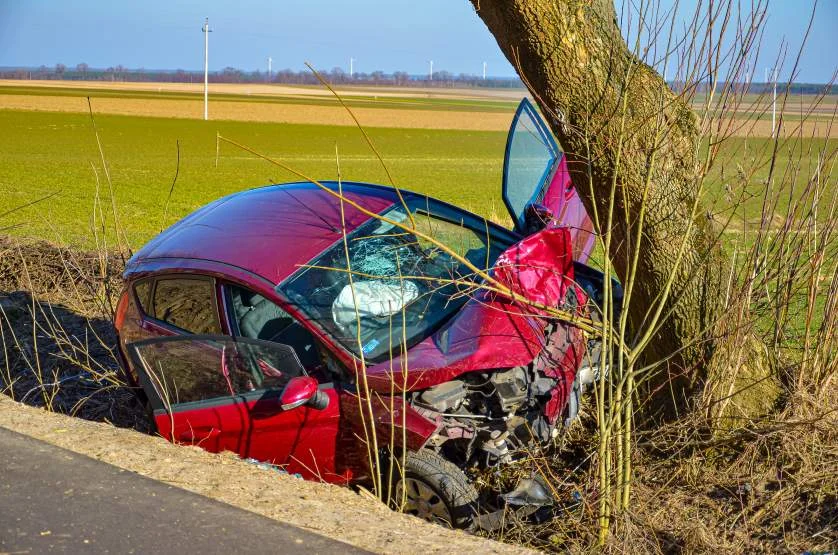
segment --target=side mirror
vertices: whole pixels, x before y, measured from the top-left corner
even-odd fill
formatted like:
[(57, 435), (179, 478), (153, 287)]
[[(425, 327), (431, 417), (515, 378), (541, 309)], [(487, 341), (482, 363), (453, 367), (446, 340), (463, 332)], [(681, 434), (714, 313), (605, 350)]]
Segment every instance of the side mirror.
[(526, 206), (524, 214), (526, 234), (531, 235), (545, 229), (548, 225), (555, 217), (551, 210), (541, 204), (531, 203)]
[(313, 408), (320, 410), (324, 409), (328, 406), (329, 398), (327, 394), (319, 390), (317, 380), (309, 376), (298, 376), (291, 379), (285, 387), (280, 397), (280, 403), (283, 410), (289, 410), (307, 404)]

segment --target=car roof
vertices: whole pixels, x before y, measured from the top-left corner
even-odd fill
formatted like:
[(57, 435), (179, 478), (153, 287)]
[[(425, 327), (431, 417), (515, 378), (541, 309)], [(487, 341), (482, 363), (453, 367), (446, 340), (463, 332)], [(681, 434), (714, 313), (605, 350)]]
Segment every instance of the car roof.
[[(169, 261), (168, 269), (176, 269), (178, 260), (204, 260), (238, 267), (277, 284), (342, 237), (341, 201), (336, 196), (308, 181), (262, 187), (229, 195), (199, 209), (162, 232), (133, 256), (126, 267), (126, 276), (149, 262)], [(379, 213), (399, 200), (394, 188), (370, 184), (345, 182), (341, 185), (344, 197), (371, 212)], [(347, 234), (371, 218), (367, 215), (344, 202), (344, 220)], [(330, 190), (337, 191), (337, 182), (321, 182)], [(402, 192), (407, 196), (415, 196), (411, 193)]]

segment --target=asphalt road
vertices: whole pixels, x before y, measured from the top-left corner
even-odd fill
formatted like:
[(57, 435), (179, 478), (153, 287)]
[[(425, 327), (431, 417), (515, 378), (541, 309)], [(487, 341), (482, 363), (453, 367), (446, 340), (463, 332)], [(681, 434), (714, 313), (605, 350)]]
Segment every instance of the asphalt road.
[(282, 553), (311, 555), (317, 553), (368, 553), (351, 546), (173, 487), (19, 434), (0, 427), (0, 553), (175, 553), (179, 555), (217, 553)]

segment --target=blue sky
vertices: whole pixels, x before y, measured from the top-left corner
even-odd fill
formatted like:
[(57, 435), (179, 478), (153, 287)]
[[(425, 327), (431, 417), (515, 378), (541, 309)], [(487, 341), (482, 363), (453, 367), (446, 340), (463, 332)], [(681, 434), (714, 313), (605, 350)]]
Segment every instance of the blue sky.
[[(303, 69), (305, 60), (326, 71), (338, 65), (348, 70), (349, 56), (356, 58), (355, 71), (406, 71), (413, 74), (426, 74), (429, 60), (433, 59), (435, 70), (480, 74), (484, 60), (491, 76), (513, 76), (513, 70), (467, 0), (241, 0), (234, 2), (215, 0), (70, 1), (46, 0), (0, 0), (0, 66), (29, 66), (88, 63), (92, 67), (116, 66), (177, 69), (199, 69), (203, 64), (202, 18), (210, 17), (210, 69), (234, 66), (245, 70), (266, 69), (268, 56), (273, 57), (273, 69)], [(800, 81), (828, 82), (838, 63), (838, 0), (819, 0), (817, 15), (801, 65)], [(813, 0), (775, 0), (770, 5), (760, 67), (771, 65), (784, 37), (795, 54), (807, 24)], [(696, 0), (681, 0), (682, 10), (688, 11)]]

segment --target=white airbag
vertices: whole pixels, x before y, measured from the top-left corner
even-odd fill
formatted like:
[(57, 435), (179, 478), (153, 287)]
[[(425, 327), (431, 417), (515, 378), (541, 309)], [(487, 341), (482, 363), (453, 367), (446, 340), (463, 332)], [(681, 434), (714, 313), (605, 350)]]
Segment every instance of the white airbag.
[[(417, 285), (413, 282), (404, 280), (396, 283), (373, 280), (368, 281), (356, 281), (353, 285), (347, 284), (333, 302), (332, 309), (334, 322), (343, 328), (356, 321), (356, 316), (363, 318), (388, 316), (400, 312), (403, 307), (418, 297), (419, 293)], [(356, 313), (356, 300), (357, 302), (357, 316)]]

